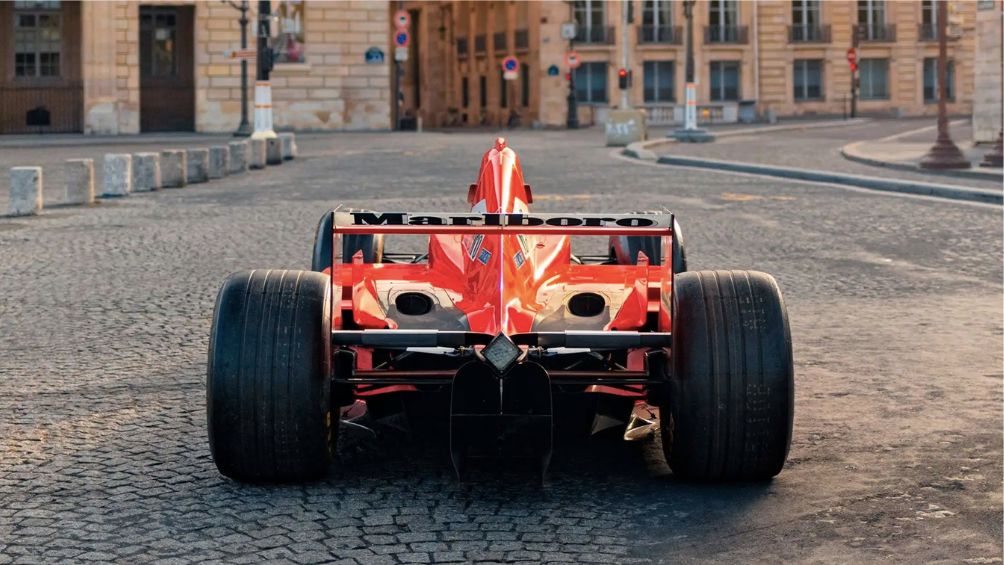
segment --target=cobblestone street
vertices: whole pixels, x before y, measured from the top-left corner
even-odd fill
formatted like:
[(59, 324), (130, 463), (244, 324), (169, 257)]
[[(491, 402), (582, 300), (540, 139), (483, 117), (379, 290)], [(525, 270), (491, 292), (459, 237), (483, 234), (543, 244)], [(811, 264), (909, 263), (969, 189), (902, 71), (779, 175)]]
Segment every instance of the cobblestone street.
[[(597, 563), (1000, 562), (1002, 550), (1002, 252), (1000, 207), (631, 162), (613, 156), (598, 131), (513, 131), (509, 143), (519, 154), (539, 211), (621, 212), (666, 207), (676, 213), (686, 234), (689, 269), (752, 268), (776, 275), (789, 306), (796, 363), (795, 425), (788, 465), (775, 480), (763, 484), (703, 485), (674, 480), (656, 442), (628, 443), (606, 436), (558, 446), (545, 487), (526, 474), (486, 471), (465, 484), (454, 479), (443, 437), (424, 437), (387, 425), (375, 425), (377, 437), (351, 427), (340, 435), (338, 465), (323, 481), (302, 485), (244, 485), (221, 477), (209, 456), (205, 416), (206, 353), (215, 294), (227, 273), (252, 268), (309, 268), (315, 225), (323, 212), (338, 204), (396, 211), (462, 211), (482, 153), (494, 139), (489, 133), (359, 133), (298, 135), (298, 160), (205, 184), (102, 201), (91, 208), (54, 208), (35, 218), (0, 218), (0, 563), (227, 561), (237, 563), (593, 562)], [(756, 146), (756, 137), (716, 144), (725, 159)]]

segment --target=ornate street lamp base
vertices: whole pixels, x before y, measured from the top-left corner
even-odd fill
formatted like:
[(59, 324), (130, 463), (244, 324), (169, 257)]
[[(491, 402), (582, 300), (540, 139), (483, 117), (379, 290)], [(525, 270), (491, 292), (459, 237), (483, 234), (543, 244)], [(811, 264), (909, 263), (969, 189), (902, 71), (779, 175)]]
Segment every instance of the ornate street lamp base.
[(939, 135), (935, 144), (920, 163), (920, 167), (924, 169), (967, 169), (971, 167), (971, 163), (963, 154), (947, 135)]
[(715, 136), (706, 130), (702, 129), (689, 129), (681, 128), (674, 131), (666, 137), (671, 137), (682, 143), (699, 143), (712, 142), (715, 140)]
[(1004, 132), (1000, 132), (998, 137), (991, 151), (986, 154), (979, 166), (981, 167), (994, 168), (1002, 168), (1004, 165)]
[(238, 128), (231, 134), (235, 137), (249, 137), (253, 133), (253, 129), (248, 122), (245, 121), (240, 124)]

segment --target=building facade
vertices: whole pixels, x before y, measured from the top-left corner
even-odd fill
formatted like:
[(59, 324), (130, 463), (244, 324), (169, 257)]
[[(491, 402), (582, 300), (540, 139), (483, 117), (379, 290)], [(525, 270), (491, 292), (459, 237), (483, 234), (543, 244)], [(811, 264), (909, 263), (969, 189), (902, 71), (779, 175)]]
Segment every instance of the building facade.
[[(0, 86), (0, 133), (51, 132), (82, 132), (98, 134), (120, 134), (159, 131), (225, 132), (235, 130), (241, 118), (240, 62), (226, 53), (240, 48), (239, 12), (227, 3), (216, 1), (95, 1), (17, 0), (0, 2)], [(360, 1), (325, 2), (301, 1), (272, 2), (276, 64), (272, 76), (275, 127), (281, 129), (316, 130), (337, 129), (390, 129), (392, 108), (391, 61), (383, 55), (390, 48), (389, 3)], [(253, 47), (257, 2), (250, 2), (249, 44)], [(249, 92), (254, 88), (254, 58), (249, 63)]]
[[(564, 55), (574, 49), (582, 63), (573, 73), (580, 123), (602, 122), (608, 109), (619, 105), (618, 69), (624, 68), (623, 50), (626, 43), (632, 80), (628, 92), (630, 105), (646, 108), (651, 123), (673, 123), (682, 120), (686, 27), (682, 0), (575, 0), (570, 2), (453, 1), (449, 2), (405, 1), (418, 28), (413, 64), (404, 72), (404, 112), (421, 117), (426, 125), (512, 124), (514, 111), (522, 122), (554, 127), (566, 123), (569, 68)], [(857, 111), (864, 115), (911, 116), (936, 114), (937, 8), (933, 0), (764, 0), (756, 2), (733, 0), (699, 0), (694, 7), (695, 76), (701, 121), (734, 121), (743, 116), (837, 116), (850, 112), (852, 79), (846, 52), (856, 43), (860, 85)], [(976, 2), (952, 1), (949, 79), (950, 113), (969, 114), (973, 99)], [(507, 86), (502, 78), (500, 62), (506, 55), (518, 56), (525, 69)], [(575, 23), (575, 39), (561, 39), (561, 23)], [(624, 25), (623, 2), (629, 1), (632, 22)]]

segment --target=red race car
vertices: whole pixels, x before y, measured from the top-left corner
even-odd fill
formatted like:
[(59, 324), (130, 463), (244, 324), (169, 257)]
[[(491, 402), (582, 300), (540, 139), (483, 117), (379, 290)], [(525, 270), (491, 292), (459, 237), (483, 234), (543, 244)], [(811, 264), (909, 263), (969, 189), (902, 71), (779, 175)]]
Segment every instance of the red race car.
[[(484, 154), (476, 182), (468, 190), (469, 213), (418, 213), (333, 210), (322, 216), (315, 242), (312, 271), (256, 270), (231, 274), (217, 296), (210, 341), (207, 386), (208, 433), (213, 459), (223, 475), (246, 481), (292, 481), (323, 477), (332, 460), (342, 414), (361, 405), (376, 419), (402, 411), (414, 424), (439, 420), (447, 424), (451, 459), (459, 476), (471, 456), (528, 456), (546, 471), (555, 437), (564, 437), (563, 430), (587, 432), (601, 420), (636, 427), (639, 421), (660, 429), (665, 458), (677, 477), (717, 481), (770, 479), (782, 469), (790, 446), (793, 412), (793, 360), (787, 314), (778, 285), (771, 275), (749, 271), (688, 271), (679, 227), (671, 213), (535, 214), (528, 209), (534, 198), (515, 153), (501, 138)], [(425, 236), (424, 252), (410, 254), (384, 253), (384, 234)], [(607, 254), (591, 256), (572, 254), (571, 236), (600, 236)], [(639, 408), (661, 416), (657, 422), (638, 420)]]

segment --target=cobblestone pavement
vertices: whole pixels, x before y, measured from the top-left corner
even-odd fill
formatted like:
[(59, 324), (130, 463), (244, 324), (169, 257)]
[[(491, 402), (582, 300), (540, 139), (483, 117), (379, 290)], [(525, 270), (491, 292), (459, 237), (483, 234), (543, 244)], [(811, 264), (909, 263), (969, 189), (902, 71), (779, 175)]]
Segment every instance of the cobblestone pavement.
[(607, 437), (559, 446), (546, 487), (517, 472), (485, 472), (463, 485), (453, 478), (441, 438), (413, 437), (390, 426), (377, 427), (377, 438), (352, 430), (340, 436), (339, 464), (324, 481), (296, 486), (247, 486), (218, 475), (207, 448), (204, 408), (205, 359), (213, 298), (226, 273), (252, 267), (307, 268), (316, 218), (335, 202), (385, 209), (461, 210), (481, 153), (492, 141), (487, 134), (353, 134), (300, 137), (301, 159), (256, 173), (178, 190), (136, 195), (87, 209), (62, 208), (35, 218), (0, 221), (0, 563), (145, 562), (411, 563), (461, 561), (640, 563), (723, 562), (999, 562), (1001, 554), (1002, 337), (1000, 208), (642, 164), (613, 158), (596, 130), (576, 133), (519, 132), (512, 135), (541, 210), (623, 211), (665, 205), (677, 212), (686, 233), (691, 268), (753, 267), (776, 274), (785, 293), (793, 326), (797, 377), (795, 430), (788, 467), (771, 483), (711, 486), (674, 481), (655, 443), (623, 443)]
[[(841, 156), (840, 149), (850, 142), (878, 139), (933, 125), (933, 118), (920, 119), (876, 120), (857, 125), (839, 127), (754, 133), (743, 135), (720, 136), (714, 143), (696, 144), (668, 144), (651, 148), (658, 154), (675, 155), (819, 170), (860, 175), (1001, 190), (1000, 180), (964, 178), (884, 168), (851, 161)], [(934, 130), (914, 135), (909, 139), (927, 139), (932, 145), (937, 134)], [(969, 128), (959, 127), (952, 130), (956, 140), (963, 141)]]

